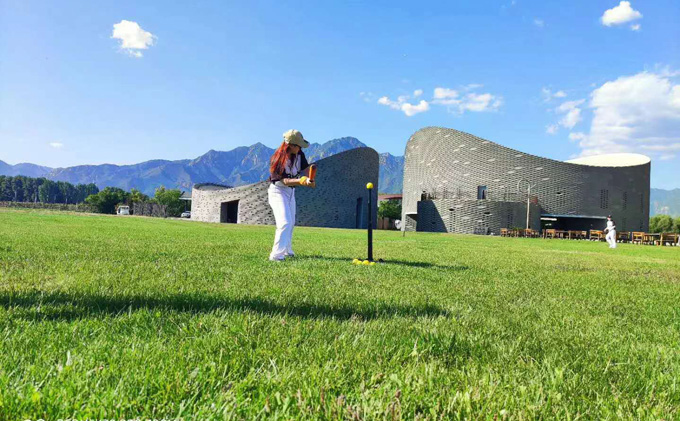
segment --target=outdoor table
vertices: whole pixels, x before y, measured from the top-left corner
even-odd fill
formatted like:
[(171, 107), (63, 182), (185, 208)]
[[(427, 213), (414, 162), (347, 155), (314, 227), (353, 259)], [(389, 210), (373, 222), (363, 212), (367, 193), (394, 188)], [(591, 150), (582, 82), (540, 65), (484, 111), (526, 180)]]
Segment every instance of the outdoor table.
[(555, 233), (556, 238), (565, 238), (566, 234), (567, 236), (567, 231), (561, 230), (556, 230)]
[(660, 238), (660, 234), (650, 233), (645, 233), (643, 242), (646, 243), (653, 244), (651, 245), (656, 245)]
[(593, 240), (602, 241), (604, 238), (604, 232), (600, 230), (590, 230), (590, 239)]
[(664, 246), (667, 241), (671, 246), (678, 245), (678, 242), (679, 234), (671, 233), (661, 233), (660, 238), (660, 246)]
[(569, 232), (568, 230), (568, 235), (569, 239), (580, 239), (582, 235), (582, 231), (578, 230), (570, 230)]

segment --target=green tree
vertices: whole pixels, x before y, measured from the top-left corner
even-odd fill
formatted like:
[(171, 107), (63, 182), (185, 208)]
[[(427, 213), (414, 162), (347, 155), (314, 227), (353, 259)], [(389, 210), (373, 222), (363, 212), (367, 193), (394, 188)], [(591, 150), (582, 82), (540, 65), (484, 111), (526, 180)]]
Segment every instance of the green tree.
[(653, 233), (668, 232), (672, 232), (674, 224), (673, 219), (668, 215), (656, 215), (650, 219), (649, 230)]
[(13, 200), (12, 181), (12, 177), (0, 176), (0, 201), (9, 201)]
[(91, 205), (100, 213), (112, 214), (115, 213), (116, 207), (118, 204), (122, 204), (127, 202), (130, 194), (122, 189), (113, 187), (107, 187), (95, 194), (91, 195), (86, 198), (85, 202)]
[(181, 191), (176, 189), (166, 189), (163, 185), (155, 190), (154, 201), (159, 204), (166, 205), (166, 210), (167, 216), (177, 217), (180, 216), (183, 211), (184, 207), (183, 201), (180, 199)]
[(678, 217), (674, 219), (673, 224), (673, 232), (678, 233), (680, 233), (680, 217)]
[(400, 219), (402, 210), (401, 202), (397, 200), (386, 200), (379, 203), (378, 208), (378, 217), (381, 218)]
[(23, 202), (24, 200), (24, 195), (23, 178), (25, 177), (18, 176), (14, 178), (12, 184), (13, 195), (13, 199), (12, 200), (16, 202)]
[(131, 188), (129, 200), (131, 204), (137, 202), (145, 202), (149, 201), (149, 196), (134, 188), (132, 190)]

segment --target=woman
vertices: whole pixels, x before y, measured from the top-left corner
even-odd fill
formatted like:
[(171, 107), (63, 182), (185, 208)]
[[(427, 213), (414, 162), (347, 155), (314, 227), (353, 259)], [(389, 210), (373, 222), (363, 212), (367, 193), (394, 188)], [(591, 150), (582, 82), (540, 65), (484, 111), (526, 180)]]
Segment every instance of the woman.
[(309, 165), (302, 149), (308, 147), (310, 143), (305, 140), (300, 132), (296, 130), (290, 130), (283, 134), (283, 142), (270, 159), (270, 185), (268, 191), (269, 203), (273, 211), (276, 223), (276, 232), (273, 247), (269, 257), (270, 261), (281, 261), (288, 257), (295, 256), (292, 247), (292, 235), (295, 222), (296, 209), (295, 194), (295, 187), (302, 186), (315, 187), (315, 182), (302, 175), (304, 171), (308, 169)]
[(607, 218), (607, 225), (604, 231), (607, 233), (605, 238), (609, 245), (609, 248), (617, 248), (616, 229), (615, 223), (610, 214)]

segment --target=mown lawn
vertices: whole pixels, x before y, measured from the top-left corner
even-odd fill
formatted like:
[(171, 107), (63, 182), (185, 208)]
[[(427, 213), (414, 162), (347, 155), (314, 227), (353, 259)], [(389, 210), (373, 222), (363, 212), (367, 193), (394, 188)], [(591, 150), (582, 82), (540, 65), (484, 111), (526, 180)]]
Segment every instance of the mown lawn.
[(680, 248), (623, 245), (612, 251), (604, 243), (558, 240), (514, 239), (417, 233), (376, 232), (375, 255), (390, 263), (370, 267), (350, 265), (351, 259), (365, 254), (365, 231), (296, 228), (294, 243), (298, 258), (280, 264), (267, 261), (274, 227), (203, 224), (187, 221), (71, 214), (41, 211), (0, 210), (0, 419), (178, 417), (204, 419), (300, 418), (315, 419), (402, 419), (680, 418)]

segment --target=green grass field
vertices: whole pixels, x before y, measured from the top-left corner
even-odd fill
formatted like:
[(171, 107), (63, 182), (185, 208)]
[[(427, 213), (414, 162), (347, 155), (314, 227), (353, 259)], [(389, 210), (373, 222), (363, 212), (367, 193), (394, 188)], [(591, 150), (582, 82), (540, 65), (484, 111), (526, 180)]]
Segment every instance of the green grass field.
[(280, 264), (267, 261), (274, 227), (206, 224), (187, 221), (71, 214), (42, 211), (0, 210), (0, 419), (179, 417), (203, 419), (301, 418), (312, 419), (468, 419), (607, 418), (680, 419), (680, 248), (624, 245), (610, 251), (605, 243), (559, 240), (519, 239), (416, 233), (376, 232), (375, 255), (390, 263), (371, 267), (350, 265), (351, 259), (365, 254), (365, 231), (295, 228), (294, 245), (298, 258)]

